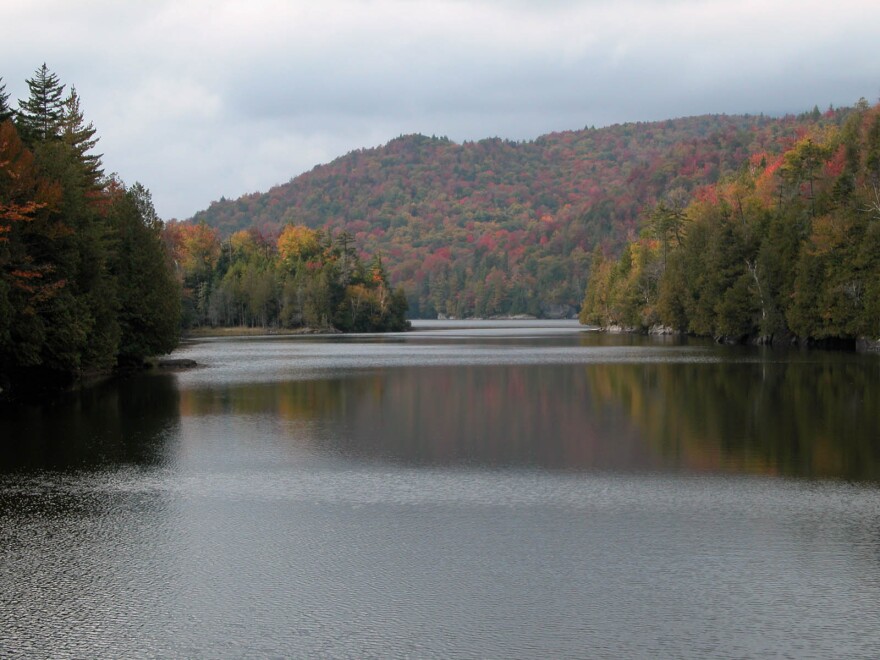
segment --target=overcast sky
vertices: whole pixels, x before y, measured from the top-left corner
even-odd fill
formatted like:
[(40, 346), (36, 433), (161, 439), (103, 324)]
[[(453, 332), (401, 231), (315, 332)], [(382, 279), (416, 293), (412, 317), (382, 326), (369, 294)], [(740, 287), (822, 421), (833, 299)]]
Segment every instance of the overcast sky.
[(785, 113), (852, 104), (862, 97), (874, 104), (880, 95), (880, 3), (876, 0), (532, 0), (140, 0), (0, 0), (0, 73), (13, 102), (27, 94), (25, 82), (44, 61), (66, 83), (77, 87), (87, 117), (97, 128), (106, 169), (149, 188), (162, 218), (186, 218), (218, 198), (264, 190), (356, 148), (377, 146), (403, 133), (443, 134), (458, 142), (496, 136), (522, 141), (553, 131), (709, 113)]

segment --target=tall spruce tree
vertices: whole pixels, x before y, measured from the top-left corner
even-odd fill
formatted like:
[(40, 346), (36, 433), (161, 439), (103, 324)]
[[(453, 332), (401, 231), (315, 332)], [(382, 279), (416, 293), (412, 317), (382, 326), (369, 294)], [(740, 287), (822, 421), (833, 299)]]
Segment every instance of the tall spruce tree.
[(94, 128), (84, 121), (76, 90), (64, 97), (65, 85), (43, 64), (28, 81), (29, 97), (20, 103), (19, 124), (23, 138), (33, 152), (41, 174), (61, 187), (61, 198), (51, 217), (51, 222), (62, 229), (47, 256), (65, 286), (51, 302), (44, 314), (47, 320), (43, 362), (50, 369), (75, 373), (111, 367), (115, 361), (120, 335), (117, 319), (117, 283), (108, 268), (113, 236), (102, 202), (99, 161), (88, 152), (94, 144)]
[(5, 91), (6, 87), (2, 80), (2, 76), (0, 76), (0, 123), (13, 118), (15, 113), (9, 105), (9, 94)]
[(33, 78), (26, 80), (30, 94), (27, 99), (19, 101), (19, 114), (20, 128), (26, 141), (30, 143), (44, 141), (58, 136), (60, 124), (64, 114), (64, 86), (60, 81), (57, 75), (50, 71), (44, 62), (41, 67), (36, 70)]
[[(104, 179), (99, 156), (91, 153), (97, 141), (93, 124), (86, 122), (75, 88), (64, 98), (64, 85), (43, 65), (29, 82), (30, 96), (12, 122), (0, 122), (0, 385), (12, 383), (14, 389), (31, 382), (42, 385), (57, 378), (62, 383), (84, 373), (109, 369), (121, 363), (135, 363), (147, 354), (171, 351), (178, 340), (180, 295), (161, 237), (162, 224), (156, 215), (147, 190), (138, 184), (127, 190), (121, 182)], [(9, 112), (4, 87), (0, 89), (4, 112)]]
[(96, 145), (99, 139), (95, 137), (96, 130), (91, 122), (86, 123), (80, 103), (80, 98), (75, 87), (71, 86), (70, 94), (65, 98), (63, 105), (63, 115), (60, 122), (60, 135), (65, 144), (71, 149), (73, 157), (79, 162), (88, 185), (97, 186), (103, 174), (101, 163), (101, 154), (90, 153)]

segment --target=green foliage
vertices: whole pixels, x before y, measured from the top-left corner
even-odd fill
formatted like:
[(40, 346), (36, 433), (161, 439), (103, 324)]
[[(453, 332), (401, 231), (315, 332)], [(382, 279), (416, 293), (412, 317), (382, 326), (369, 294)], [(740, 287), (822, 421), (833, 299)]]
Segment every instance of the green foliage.
[(680, 224), (671, 232), (669, 211), (662, 202), (646, 215), (647, 235), (659, 240), (662, 269), (655, 290), (651, 285), (651, 255), (644, 238), (625, 247), (616, 263), (595, 255), (581, 316), (583, 322), (648, 326), (655, 316), (664, 324), (698, 334), (737, 340), (750, 337), (786, 339), (793, 334), (804, 340), (852, 340), (861, 336), (880, 337), (880, 156), (880, 108), (862, 104), (852, 112), (839, 132), (824, 127), (802, 137), (785, 153), (769, 162), (765, 154), (751, 159), (745, 170), (705, 189), (683, 210)]
[(52, 73), (45, 64), (36, 70), (33, 77), (26, 81), (29, 91), (29, 98), (19, 101), (19, 109), (18, 118), (20, 130), (25, 140), (30, 144), (42, 142), (58, 137), (60, 124), (64, 114), (63, 85), (56, 74)]
[(138, 183), (127, 190), (120, 190), (112, 206), (111, 218), (117, 237), (112, 269), (118, 284), (118, 317), (120, 328), (118, 354), (120, 361), (136, 361), (147, 355), (167, 354), (177, 346), (180, 324), (180, 291), (171, 269), (161, 236), (162, 224), (155, 213), (149, 191)]
[(6, 89), (5, 83), (2, 83), (2, 76), (0, 76), (0, 123), (10, 120), (14, 117), (14, 112), (9, 103), (9, 94), (5, 91)]
[(657, 307), (659, 300), (659, 283), (663, 265), (663, 255), (659, 242), (653, 239), (643, 238), (624, 247), (618, 261), (607, 259), (599, 247), (594, 251), (587, 288), (579, 318), (582, 323), (604, 326), (647, 327), (657, 322)]
[(251, 229), (238, 231), (223, 242), (206, 224), (177, 224), (167, 227), (165, 236), (180, 267), (180, 275), (185, 292), (184, 302), (189, 301), (189, 314), (183, 319), (186, 326), (232, 326), (335, 329), (347, 332), (401, 331), (409, 327), (406, 317), (408, 306), (406, 295), (402, 290), (391, 291), (382, 259), (375, 254), (365, 266), (356, 252), (350, 235), (341, 231), (332, 238), (323, 232), (298, 225), (287, 225), (274, 243)]
[(123, 362), (136, 362), (150, 354), (173, 350), (179, 333), (176, 284), (161, 237), (161, 225), (149, 200), (149, 194), (140, 184), (127, 191), (119, 181), (103, 179), (99, 157), (91, 152), (97, 141), (94, 127), (84, 119), (75, 89), (64, 99), (64, 85), (43, 65), (29, 82), (30, 97), (20, 103), (17, 126), (9, 121), (0, 123), (0, 367), (0, 376), (13, 380), (26, 378), (29, 371), (72, 377), (88, 372), (107, 370)]
[(72, 152), (74, 157), (81, 167), (84, 179), (83, 184), (92, 188), (98, 187), (103, 174), (100, 157), (92, 152), (98, 141), (95, 136), (96, 130), (91, 122), (86, 123), (83, 112), (80, 106), (80, 100), (75, 88), (71, 86), (71, 91), (64, 101), (63, 114), (60, 122), (61, 138)]

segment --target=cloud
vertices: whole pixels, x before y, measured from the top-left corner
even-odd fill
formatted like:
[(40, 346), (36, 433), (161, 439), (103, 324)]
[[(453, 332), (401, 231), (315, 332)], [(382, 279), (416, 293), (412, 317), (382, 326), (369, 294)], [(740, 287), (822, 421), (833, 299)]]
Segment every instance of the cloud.
[(863, 2), (683, 0), (551, 0), (544, 2), (497, 0), (176, 0), (130, 3), (114, 1), (0, 0), (0, 57), (2, 77), (14, 99), (25, 95), (24, 81), (44, 61), (67, 83), (77, 84), (87, 115), (98, 127), (107, 168), (150, 187), (160, 215), (186, 217), (215, 199), (267, 188), (355, 148), (374, 146), (400, 134), (416, 131), (460, 140), (494, 136), (528, 140), (548, 131), (712, 112), (799, 112), (815, 105), (843, 105), (880, 93), (880, 48), (872, 27), (880, 23), (880, 6)]

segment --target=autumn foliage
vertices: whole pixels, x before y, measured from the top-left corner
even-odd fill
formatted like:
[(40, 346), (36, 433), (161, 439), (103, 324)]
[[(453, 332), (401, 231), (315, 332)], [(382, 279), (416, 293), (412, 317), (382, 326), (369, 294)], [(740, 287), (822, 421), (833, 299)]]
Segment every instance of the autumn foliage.
[(880, 339), (880, 107), (860, 102), (839, 125), (817, 125), (800, 135), (783, 153), (774, 158), (762, 153), (747, 160), (741, 168), (704, 189), (679, 210), (675, 240), (656, 210), (643, 216), (642, 235), (628, 243), (616, 259), (600, 249), (595, 252), (581, 316), (582, 322), (645, 328), (655, 324), (730, 341), (852, 343), (859, 338)]
[(753, 153), (764, 152), (769, 163), (813, 126), (839, 124), (843, 111), (784, 118), (709, 116), (554, 133), (525, 143), (494, 139), (456, 144), (447, 139), (413, 135), (400, 137), (379, 148), (358, 150), (265, 192), (217, 202), (193, 218), (227, 235), (252, 227), (265, 236), (277, 236), (288, 223), (332, 234), (345, 230), (361, 253), (383, 254), (390, 282), (405, 289), (412, 316), (430, 317), (442, 314), (460, 317), (517, 314), (573, 314), (580, 306), (594, 246), (613, 252), (639, 231), (640, 216), (670, 192), (678, 189), (690, 197), (722, 177), (738, 171)]
[(392, 291), (381, 260), (374, 256), (366, 266), (354, 249), (350, 235), (340, 233), (332, 237), (321, 231), (298, 225), (286, 225), (276, 240), (262, 236), (257, 230), (239, 230), (221, 242), (218, 232), (205, 224), (169, 223), (165, 231), (165, 240), (175, 261), (183, 291), (184, 325), (188, 327), (248, 326), (268, 329), (299, 328), (365, 332), (406, 330), (410, 325), (405, 319), (408, 304), (402, 290)]

